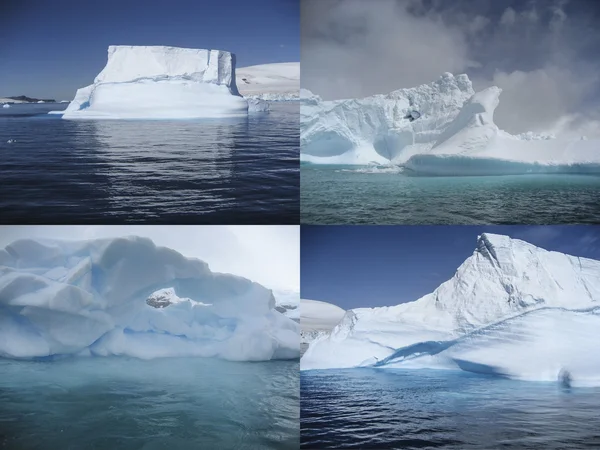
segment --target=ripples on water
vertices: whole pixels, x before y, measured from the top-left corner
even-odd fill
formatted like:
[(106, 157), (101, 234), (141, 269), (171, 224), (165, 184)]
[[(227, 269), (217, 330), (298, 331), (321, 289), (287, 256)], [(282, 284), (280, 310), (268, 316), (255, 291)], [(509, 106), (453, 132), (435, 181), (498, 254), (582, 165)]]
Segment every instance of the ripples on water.
[(0, 220), (5, 223), (115, 223), (132, 222), (175, 223), (255, 223), (297, 224), (299, 220), (299, 106), (294, 103), (272, 103), (270, 114), (253, 114), (243, 119), (136, 121), (72, 121), (44, 114), (58, 105), (15, 105), (11, 108), (0, 110), (0, 149), (2, 156), (0, 167)]
[(344, 166), (322, 166), (303, 164), (301, 171), (301, 222), (308, 224), (524, 224), (559, 224), (600, 223), (600, 176), (584, 175), (531, 175), (464, 177), (422, 177), (408, 176), (397, 171), (380, 170), (376, 171)]
[(375, 449), (409, 448), (480, 449), (565, 449), (600, 448), (600, 388), (562, 389), (555, 383), (522, 382), (457, 372), (414, 370), (349, 369), (351, 370), (301, 372), (301, 448), (352, 448)]
[(263, 363), (238, 363), (202, 358), (171, 358), (146, 361), (129, 358), (110, 357), (106, 358), (80, 358), (51, 362), (23, 362), (0, 359), (0, 448), (21, 449), (156, 449), (297, 449), (299, 444), (299, 365), (297, 361), (275, 361)]

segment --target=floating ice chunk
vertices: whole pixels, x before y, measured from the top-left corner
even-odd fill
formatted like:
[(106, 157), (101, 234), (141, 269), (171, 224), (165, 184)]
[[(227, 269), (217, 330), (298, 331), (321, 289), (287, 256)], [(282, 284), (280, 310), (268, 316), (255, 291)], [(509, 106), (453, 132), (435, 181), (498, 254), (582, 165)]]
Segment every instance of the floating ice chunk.
[[(156, 246), (148, 239), (132, 237), (74, 242), (19, 240), (0, 250), (0, 356), (11, 358), (35, 358), (69, 354), (125, 355), (143, 358), (174, 356), (194, 356), (217, 357), (233, 360), (263, 360), (299, 357), (299, 325), (275, 310), (275, 301), (271, 291), (256, 283), (234, 275), (213, 273), (203, 261), (186, 258), (172, 250)], [(161, 289), (169, 302), (158, 302)]]
[(3, 108), (9, 108), (12, 107), (8, 104), (3, 104)]
[(262, 100), (256, 99), (247, 99), (249, 107), (248, 110), (250, 112), (268, 112), (270, 111), (270, 107), (268, 102)]
[(501, 90), (494, 86), (475, 93), (467, 76), (445, 73), (440, 79), (432, 83), (414, 88), (395, 91), (387, 95), (378, 95), (362, 99), (323, 101), (308, 91), (301, 93), (301, 159), (308, 162), (327, 164), (366, 164), (372, 161), (382, 164), (391, 162), (421, 174), (432, 175), (491, 175), (541, 173), (600, 173), (599, 140), (588, 143), (578, 139), (561, 139), (549, 134), (525, 133), (515, 136), (501, 130), (494, 123), (493, 114), (500, 101)]
[(530, 380), (555, 381), (560, 369), (566, 366), (576, 384), (600, 384), (600, 357), (595, 347), (600, 335), (600, 261), (547, 251), (517, 239), (487, 233), (479, 236), (475, 251), (457, 270), (455, 275), (431, 293), (413, 302), (383, 308), (361, 308), (348, 311), (331, 332), (314, 339), (301, 361), (302, 370), (368, 366), (406, 368), (439, 368), (471, 371)]
[(107, 64), (91, 85), (78, 90), (74, 99), (64, 112), (63, 119), (89, 118), (96, 119), (150, 119), (173, 118), (203, 118), (245, 116), (248, 111), (248, 103), (238, 92), (235, 79), (235, 56), (227, 51), (179, 48), (159, 46), (109, 46)]

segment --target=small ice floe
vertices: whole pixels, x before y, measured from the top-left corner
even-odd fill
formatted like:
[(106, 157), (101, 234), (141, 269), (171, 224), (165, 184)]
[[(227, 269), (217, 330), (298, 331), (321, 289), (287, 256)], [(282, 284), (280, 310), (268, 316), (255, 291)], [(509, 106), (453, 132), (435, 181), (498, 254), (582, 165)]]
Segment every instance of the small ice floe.
[(8, 108), (12, 107), (8, 104), (3, 104), (2, 108), (3, 107), (4, 108)]
[(16, 139), (10, 139), (6, 142), (9, 144), (16, 143)]

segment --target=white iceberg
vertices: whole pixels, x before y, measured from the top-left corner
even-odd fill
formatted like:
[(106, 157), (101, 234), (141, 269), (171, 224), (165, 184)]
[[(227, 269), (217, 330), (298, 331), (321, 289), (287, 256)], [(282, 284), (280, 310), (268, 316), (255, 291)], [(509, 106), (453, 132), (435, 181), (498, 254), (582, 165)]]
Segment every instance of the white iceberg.
[[(275, 310), (275, 300), (271, 291), (256, 283), (238, 276), (211, 272), (204, 261), (186, 258), (173, 250), (155, 246), (150, 239), (132, 237), (86, 241), (47, 241), (25, 240), (16, 241), (0, 251), (0, 357), (25, 359), (52, 358), (64, 355), (124, 355), (148, 359), (157, 357), (184, 356), (216, 357), (231, 360), (256, 360), (299, 358), (299, 325)], [(166, 297), (167, 303), (151, 305), (158, 297)]]
[(537, 173), (600, 173), (600, 141), (562, 138), (526, 133), (515, 136), (499, 129), (493, 121), (493, 113), (499, 103), (501, 89), (494, 86), (475, 93), (467, 75), (454, 75), (447, 73), (433, 83), (409, 89), (401, 89), (386, 95), (378, 95), (362, 99), (324, 101), (304, 89), (301, 94), (301, 159), (306, 162), (329, 164), (393, 164), (425, 175), (491, 175)]
[(9, 108), (12, 107), (8, 104), (3, 104), (3, 108)]
[(248, 103), (237, 91), (235, 72), (235, 56), (227, 51), (182, 48), (159, 46), (110, 46), (108, 50), (108, 63), (95, 79), (93, 84), (78, 90), (73, 100), (64, 112), (63, 119), (119, 119), (206, 118), (245, 116), (248, 111)]
[(485, 234), (478, 238), (476, 250), (458, 269), (455, 275), (431, 293), (416, 301), (391, 307), (363, 308), (348, 311), (332, 332), (313, 340), (301, 361), (301, 370), (360, 367), (365, 366), (385, 368), (433, 368), (463, 370), (530, 380), (556, 381), (561, 370), (569, 370), (574, 385), (600, 384), (600, 356), (596, 348), (600, 333), (600, 261), (576, 257), (544, 250), (522, 241), (504, 236)]
[(300, 62), (294, 62), (292, 63), (276, 63), (251, 66), (240, 68), (236, 71), (237, 86), (244, 97), (258, 99), (266, 101), (290, 101), (299, 99), (300, 79)]
[(315, 300), (301, 299), (300, 304), (301, 343), (307, 344), (319, 337), (330, 332), (342, 319), (345, 315), (346, 311), (339, 307), (330, 303)]

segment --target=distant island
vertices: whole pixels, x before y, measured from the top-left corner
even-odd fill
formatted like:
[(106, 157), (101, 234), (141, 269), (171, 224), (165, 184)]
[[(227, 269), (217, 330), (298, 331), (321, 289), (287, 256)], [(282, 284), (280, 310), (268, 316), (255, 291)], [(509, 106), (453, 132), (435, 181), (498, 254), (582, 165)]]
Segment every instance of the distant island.
[(15, 96), (0, 98), (0, 103), (12, 103), (10, 102), (19, 103), (36, 103), (40, 102), (49, 103), (56, 103), (56, 99), (41, 99), (29, 97), (24, 95)]

